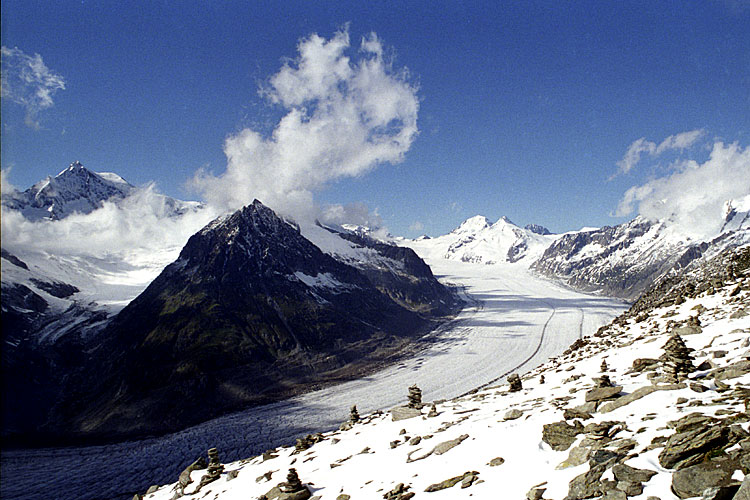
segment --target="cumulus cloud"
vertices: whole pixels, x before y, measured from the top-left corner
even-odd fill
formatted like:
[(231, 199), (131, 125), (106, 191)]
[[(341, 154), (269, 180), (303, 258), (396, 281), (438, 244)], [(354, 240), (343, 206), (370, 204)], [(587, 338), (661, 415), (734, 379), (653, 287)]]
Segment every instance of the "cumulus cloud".
[(674, 150), (683, 150), (690, 147), (706, 133), (703, 129), (698, 129), (668, 136), (658, 145), (654, 142), (649, 141), (644, 138), (638, 139), (631, 144), (622, 159), (617, 162), (618, 170), (610, 179), (615, 177), (620, 174), (625, 174), (631, 171), (640, 161), (643, 154), (647, 154), (651, 156), (657, 156), (667, 151)]
[(226, 170), (218, 175), (200, 169), (190, 183), (208, 203), (226, 210), (236, 209), (251, 202), (255, 198), (283, 213), (294, 216), (309, 215), (315, 210), (313, 194), (335, 179), (360, 176), (382, 163), (400, 163), (418, 134), (417, 119), (419, 104), (416, 86), (410, 82), (407, 70), (395, 70), (384, 54), (382, 41), (373, 33), (362, 39), (358, 51), (352, 50), (348, 29), (342, 29), (329, 39), (314, 34), (299, 41), (297, 58), (285, 63), (259, 93), (267, 102), (281, 107), (284, 114), (268, 137), (249, 127), (226, 138), (224, 147), (227, 163)]
[(2, 206), (1, 230), (2, 248), (20, 255), (43, 253), (74, 259), (82, 259), (90, 264), (91, 272), (95, 274), (106, 273), (109, 265), (130, 272), (146, 271), (143, 275), (144, 283), (150, 281), (167, 264), (175, 259), (189, 237), (218, 215), (209, 208), (187, 212), (181, 216), (170, 216), (170, 207), (165, 203), (166, 198), (157, 191), (152, 184), (138, 189), (131, 195), (117, 203), (105, 202), (101, 207), (87, 214), (75, 213), (60, 220), (48, 220), (30, 221), (19, 212)]
[(1, 87), (2, 91), (2, 96), (24, 107), (26, 111), (25, 124), (33, 129), (40, 129), (37, 117), (41, 111), (54, 105), (53, 96), (58, 90), (65, 90), (65, 82), (63, 77), (47, 67), (39, 54), (29, 55), (17, 48), (9, 49), (3, 45), (0, 49), (2, 57)]
[(722, 142), (715, 142), (709, 158), (703, 164), (690, 159), (674, 164), (669, 175), (651, 180), (642, 185), (631, 187), (623, 196), (615, 213), (616, 217), (630, 215), (636, 208), (640, 215), (653, 220), (669, 220), (680, 227), (682, 231), (696, 239), (706, 238), (717, 234), (723, 222), (725, 202), (742, 198), (750, 194), (750, 147), (743, 148), (736, 143), (726, 145)]

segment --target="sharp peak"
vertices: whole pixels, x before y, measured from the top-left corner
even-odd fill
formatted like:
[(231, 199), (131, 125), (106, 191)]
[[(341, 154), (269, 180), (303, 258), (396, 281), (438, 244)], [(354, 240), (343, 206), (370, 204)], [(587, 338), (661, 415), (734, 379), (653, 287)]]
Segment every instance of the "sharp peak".
[(56, 177), (60, 177), (69, 173), (84, 172), (93, 173), (87, 169), (80, 161), (76, 160), (70, 164), (67, 168), (58, 173)]

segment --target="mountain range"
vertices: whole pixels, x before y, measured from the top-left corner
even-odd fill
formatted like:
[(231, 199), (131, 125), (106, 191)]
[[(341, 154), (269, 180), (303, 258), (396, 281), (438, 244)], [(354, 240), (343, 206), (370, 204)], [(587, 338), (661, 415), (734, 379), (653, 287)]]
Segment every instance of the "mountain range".
[[(106, 274), (101, 263), (66, 254), (2, 251), (3, 436), (25, 442), (37, 440), (47, 443), (63, 435), (70, 440), (115, 439), (173, 431), (241, 407), (282, 399), (325, 383), (357, 377), (397, 358), (419, 337), (462, 308), (457, 293), (439, 282), (421, 257), (427, 256), (477, 264), (524, 267), (580, 290), (633, 300), (654, 282), (717, 253), (750, 242), (750, 197), (728, 202), (719, 233), (697, 241), (684, 235), (674, 223), (638, 218), (617, 226), (554, 235), (538, 224), (520, 228), (504, 216), (494, 223), (482, 216), (471, 217), (449, 234), (416, 242), (399, 238), (376, 239), (364, 228), (327, 226), (286, 219), (258, 201), (214, 220), (189, 238), (176, 259), (167, 252), (152, 264), (154, 278), (123, 286), (122, 263), (110, 263)], [(18, 214), (31, 223), (59, 224), (73, 215), (91, 214), (111, 203), (123, 211), (140, 190), (113, 173), (93, 173), (76, 161), (55, 177), (49, 177), (25, 191), (2, 197), (3, 212)], [(160, 213), (168, 220), (203, 211), (203, 205), (157, 195)]]

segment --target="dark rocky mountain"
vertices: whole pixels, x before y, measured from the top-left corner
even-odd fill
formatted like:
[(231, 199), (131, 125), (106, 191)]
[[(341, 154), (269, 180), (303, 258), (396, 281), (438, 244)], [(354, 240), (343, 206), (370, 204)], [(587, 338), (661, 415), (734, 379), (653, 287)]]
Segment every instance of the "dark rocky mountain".
[[(354, 266), (325, 253), (300, 234), (300, 229), (257, 201), (229, 216), (218, 219), (190, 238), (176, 261), (165, 268), (146, 290), (121, 311), (98, 336), (102, 342), (89, 347), (88, 359), (64, 380), (64, 398), (47, 412), (48, 419), (39, 431), (49, 437), (64, 433), (71, 437), (111, 439), (173, 431), (232, 410), (286, 397), (326, 382), (360, 376), (387, 361), (445, 317), (458, 311), (462, 305), (453, 292), (438, 283), (425, 263), (410, 249), (395, 247), (353, 234), (339, 234), (377, 257)], [(18, 435), (32, 429), (16, 428)]]

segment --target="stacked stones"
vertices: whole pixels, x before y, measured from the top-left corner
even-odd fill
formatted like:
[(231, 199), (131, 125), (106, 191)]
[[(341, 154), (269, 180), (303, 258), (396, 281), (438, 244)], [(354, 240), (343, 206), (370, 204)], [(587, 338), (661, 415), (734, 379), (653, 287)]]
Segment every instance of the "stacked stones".
[(281, 484), (280, 487), (281, 491), (287, 493), (293, 493), (301, 491), (305, 489), (305, 488), (300, 479), (295, 468), (290, 468), (286, 478), (286, 482)]
[(593, 379), (595, 383), (597, 388), (614, 387), (614, 385), (608, 375), (605, 374), (600, 377), (593, 377)]
[(196, 491), (197, 492), (205, 485), (218, 479), (224, 470), (224, 466), (220, 463), (217, 448), (212, 448), (207, 451), (209, 459), (207, 470), (207, 474), (202, 477)]
[(670, 382), (678, 382), (687, 377), (687, 375), (695, 370), (695, 368), (692, 362), (691, 349), (686, 346), (682, 338), (678, 335), (672, 335), (663, 348), (665, 353), (659, 358), (663, 364), (663, 370), (666, 380)]
[(422, 401), (422, 393), (420, 388), (416, 384), (409, 387), (408, 402), (407, 406), (411, 408), (420, 409), (423, 407)]
[(522, 390), (522, 384), (520, 376), (516, 373), (509, 375), (507, 379), (510, 386), (509, 391), (512, 392), (517, 392)]
[(350, 423), (357, 423), (360, 419), (360, 418), (356, 405), (353, 405), (350, 410), (350, 417), (349, 419)]
[(608, 365), (605, 359), (602, 359), (602, 362), (600, 366), (600, 372), (602, 372), (603, 373), (608, 371), (609, 370)]

